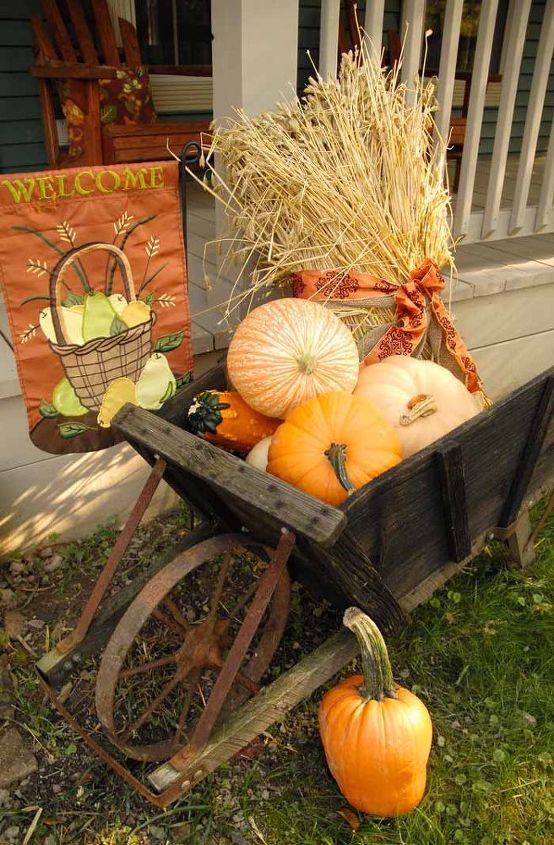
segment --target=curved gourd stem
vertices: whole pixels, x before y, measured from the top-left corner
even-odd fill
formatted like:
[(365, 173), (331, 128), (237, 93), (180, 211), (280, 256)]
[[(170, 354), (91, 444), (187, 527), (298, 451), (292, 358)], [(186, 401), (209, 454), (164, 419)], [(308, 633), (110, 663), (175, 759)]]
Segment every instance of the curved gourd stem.
[(350, 495), (355, 489), (348, 475), (346, 467), (346, 444), (332, 443), (328, 449), (324, 453), (331, 465), (340, 484)]
[(374, 699), (379, 701), (385, 698), (393, 698), (397, 697), (387, 650), (383, 637), (376, 624), (358, 608), (350, 607), (344, 612), (343, 624), (355, 634), (360, 647), (364, 685), (360, 692), (366, 700)]
[(438, 408), (435, 398), (429, 394), (418, 394), (411, 399), (407, 404), (407, 411), (400, 416), (400, 425), (405, 426), (412, 424), (419, 418), (428, 416), (436, 412)]

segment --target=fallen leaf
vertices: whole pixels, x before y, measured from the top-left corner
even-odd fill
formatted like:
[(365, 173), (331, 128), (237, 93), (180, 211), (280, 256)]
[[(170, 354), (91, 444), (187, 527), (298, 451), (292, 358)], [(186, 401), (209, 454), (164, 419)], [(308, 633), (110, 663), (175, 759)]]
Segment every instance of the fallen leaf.
[(25, 620), (22, 614), (16, 610), (9, 610), (5, 612), (4, 622), (4, 626), (8, 636), (12, 639), (18, 639), (22, 637), (25, 626)]
[(338, 813), (348, 824), (353, 832), (355, 833), (359, 830), (360, 826), (360, 821), (357, 815), (354, 811), (346, 807), (339, 810)]

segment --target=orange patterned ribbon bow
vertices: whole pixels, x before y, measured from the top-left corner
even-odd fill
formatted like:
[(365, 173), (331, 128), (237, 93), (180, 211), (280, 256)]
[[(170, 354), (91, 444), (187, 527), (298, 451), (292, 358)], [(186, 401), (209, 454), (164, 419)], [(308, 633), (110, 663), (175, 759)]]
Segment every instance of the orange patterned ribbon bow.
[(466, 386), (470, 392), (478, 392), (481, 387), (475, 364), (458, 332), (450, 319), (440, 295), (445, 284), (436, 264), (427, 258), (421, 266), (410, 274), (410, 280), (399, 286), (378, 278), (368, 273), (350, 272), (337, 283), (337, 273), (333, 271), (301, 271), (293, 275), (293, 295), (302, 298), (320, 300), (364, 300), (385, 295), (394, 295), (396, 308), (396, 324), (390, 327), (365, 358), (363, 363), (371, 364), (395, 354), (412, 355), (423, 339), (429, 327), (428, 304), (442, 332), (443, 340), (448, 353), (454, 358), (463, 374)]

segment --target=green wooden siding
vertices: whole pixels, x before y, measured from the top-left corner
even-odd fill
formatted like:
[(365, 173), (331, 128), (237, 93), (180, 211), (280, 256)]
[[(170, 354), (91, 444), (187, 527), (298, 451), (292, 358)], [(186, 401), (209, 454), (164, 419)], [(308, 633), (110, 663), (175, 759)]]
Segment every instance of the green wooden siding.
[(33, 61), (32, 38), (29, 16), (40, 9), (40, 0), (1, 0), (0, 5), (0, 172), (12, 172), (45, 168), (47, 164), (40, 107), (38, 82), (28, 73)]
[[(32, 13), (39, 10), (40, 0), (0, 0), (0, 172), (41, 169), (47, 165), (43, 140), (38, 83), (28, 72), (33, 57), (31, 32), (29, 20)], [(510, 148), (510, 153), (514, 154), (520, 151), (539, 37), (547, 0), (533, 0), (519, 83)], [(302, 91), (313, 69), (308, 56), (308, 50), (316, 67), (318, 63), (321, 0), (300, 0), (298, 55), (298, 92)], [(554, 66), (553, 62), (538, 143), (539, 151), (544, 152), (548, 146), (554, 112)], [(480, 149), (481, 155), (487, 156), (492, 153), (497, 116), (497, 108), (485, 108)], [(384, 31), (400, 28), (401, 0), (387, 0), (385, 7)], [(163, 120), (191, 119), (190, 115), (162, 115)], [(360, 0), (358, 5), (362, 18), (366, 0)]]
[[(298, 62), (298, 70), (297, 89), (300, 96), (310, 76), (314, 74), (308, 51), (317, 69), (319, 57), (319, 39), (321, 0), (300, 0), (299, 15)], [(385, 34), (390, 29), (399, 31), (400, 27), (401, 0), (386, 0), (383, 29)], [(365, 8), (365, 0), (358, 0), (358, 8), (360, 19), (363, 20)], [(386, 35), (383, 41), (386, 45)]]

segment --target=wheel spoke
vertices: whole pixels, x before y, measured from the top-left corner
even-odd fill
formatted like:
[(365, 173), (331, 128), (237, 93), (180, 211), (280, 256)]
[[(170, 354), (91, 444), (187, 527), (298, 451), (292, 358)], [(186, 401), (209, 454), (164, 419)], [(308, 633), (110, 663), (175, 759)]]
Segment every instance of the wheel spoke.
[(160, 610), (159, 608), (152, 609), (152, 616), (153, 616), (175, 632), (182, 638), (183, 634), (183, 630), (181, 626), (175, 621)]
[(258, 581), (255, 581), (248, 589), (235, 605), (231, 611), (226, 611), (228, 615), (221, 628), (221, 632), (225, 633), (233, 620), (239, 622), (237, 615), (251, 599), (255, 593), (258, 587)]
[(182, 679), (181, 673), (178, 670), (173, 677), (162, 689), (160, 693), (151, 703), (141, 716), (134, 722), (120, 735), (120, 739), (124, 741), (132, 734), (138, 730), (153, 714), (163, 701), (167, 698)]
[(180, 625), (184, 632), (188, 631), (190, 627), (190, 624), (187, 620), (182, 614), (179, 608), (175, 602), (167, 596), (162, 603), (165, 607), (171, 614), (174, 620)]
[(211, 621), (215, 620), (215, 618), (219, 604), (230, 568), (233, 557), (233, 550), (228, 550), (225, 554), (219, 573), (215, 591), (214, 592), (210, 609), (207, 619)]
[(197, 680), (200, 673), (199, 670), (195, 670), (189, 674), (188, 684), (181, 711), (179, 717), (173, 742), (173, 747), (175, 747), (179, 741), (184, 728), (189, 711), (191, 706)]
[(175, 661), (175, 655), (169, 655), (156, 660), (145, 663), (120, 672), (119, 678), (122, 679), (127, 678), (135, 675), (144, 673), (169, 664)]
[[(261, 687), (260, 685), (253, 681), (246, 675), (238, 670), (235, 677), (235, 681), (245, 688), (249, 690), (252, 694), (256, 694), (260, 691)], [(221, 670), (225, 662), (223, 658), (218, 659), (212, 659), (212, 665)]]

